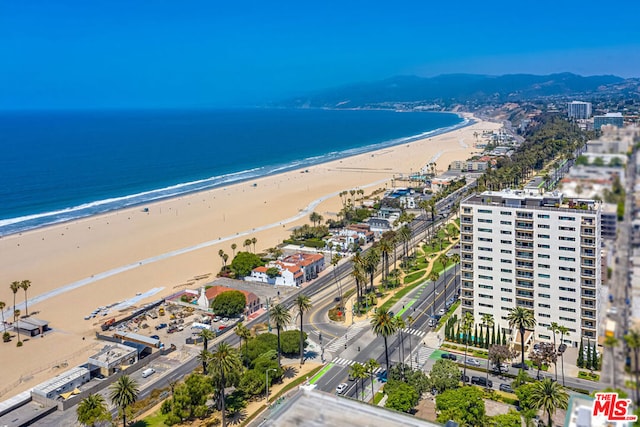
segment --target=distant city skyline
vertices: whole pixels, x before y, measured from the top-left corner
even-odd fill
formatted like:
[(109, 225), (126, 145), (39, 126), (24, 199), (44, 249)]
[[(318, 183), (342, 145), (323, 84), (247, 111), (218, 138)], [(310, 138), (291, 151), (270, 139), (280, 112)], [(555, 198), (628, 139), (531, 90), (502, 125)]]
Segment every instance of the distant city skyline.
[(498, 75), (516, 73), (544, 74), (568, 72), (584, 75), (610, 74), (625, 77), (640, 77), (640, 36), (635, 29), (640, 5), (632, 1), (606, 17), (584, 2), (554, 2), (543, 0), (528, 8), (504, 7), (502, 3), (461, 1), (430, 4), (414, 0), (391, 5), (386, 2), (325, 2), (316, 5), (289, 1), (271, 2), (216, 2), (195, 1), (185, 4), (168, 1), (147, 2), (86, 2), (76, 1), (3, 3), (0, 7), (0, 56), (4, 59), (0, 72), (0, 108), (170, 108), (254, 105), (342, 85), (403, 75), (432, 76), (441, 74), (462, 73)]

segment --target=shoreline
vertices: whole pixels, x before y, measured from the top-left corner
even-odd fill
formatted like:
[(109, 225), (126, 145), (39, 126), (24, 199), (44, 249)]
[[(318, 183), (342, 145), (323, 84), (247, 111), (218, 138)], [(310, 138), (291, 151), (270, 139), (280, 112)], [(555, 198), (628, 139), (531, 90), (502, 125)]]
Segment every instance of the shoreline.
[[(454, 125), (435, 129), (411, 136), (401, 137), (331, 153), (326, 153), (320, 156), (296, 160), (287, 164), (273, 164), (240, 171), (231, 172), (198, 180), (173, 184), (165, 187), (148, 190), (122, 196), (109, 197), (105, 199), (86, 202), (78, 205), (56, 209), (45, 212), (28, 214), (10, 218), (0, 219), (0, 239), (53, 226), (115, 212), (124, 209), (135, 208), (189, 195), (244, 183), (250, 181), (320, 165), (362, 154), (370, 153), (437, 136), (473, 125), (478, 120), (464, 113), (446, 111), (441, 113), (453, 114), (459, 117), (462, 121)], [(263, 174), (251, 175), (262, 169), (267, 171)], [(42, 223), (42, 218), (52, 218), (51, 220)], [(56, 220), (57, 215), (62, 217)]]
[[(294, 228), (308, 222), (309, 213), (316, 211), (326, 219), (335, 218), (342, 205), (338, 193), (345, 190), (367, 188), (366, 194), (388, 187), (393, 175), (416, 170), (436, 158), (442, 171), (452, 160), (464, 160), (476, 152), (474, 132), (499, 129), (502, 125), (479, 120), (475, 123), (437, 136), (309, 167), (309, 173), (300, 173), (300, 169), (257, 179), (257, 187), (245, 182), (148, 204), (149, 212), (133, 207), (3, 237), (0, 241), (0, 253), (4, 265), (0, 272), (0, 299), (6, 303), (5, 320), (11, 321), (13, 295), (8, 286), (12, 281), (28, 279), (33, 283), (28, 292), (30, 314), (38, 310), (36, 317), (49, 321), (54, 330), (43, 338), (31, 339), (18, 349), (13, 342), (0, 347), (5, 362), (0, 368), (0, 375), (7, 384), (20, 384), (11, 390), (18, 392), (38, 384), (52, 375), (49, 371), (27, 375), (56, 361), (68, 359), (69, 363), (84, 363), (96, 345), (94, 321), (83, 321), (83, 317), (96, 308), (132, 298), (139, 292), (144, 296), (134, 303), (139, 306), (170, 294), (197, 276), (209, 274), (211, 281), (222, 265), (219, 249), (232, 256), (232, 243), (237, 245), (236, 253), (243, 250), (243, 242), (248, 238), (257, 237), (256, 253), (282, 243)], [(21, 290), (16, 296), (16, 308), (23, 308), (24, 295)], [(156, 294), (145, 298), (147, 291), (160, 289)], [(72, 289), (63, 289), (76, 284)]]

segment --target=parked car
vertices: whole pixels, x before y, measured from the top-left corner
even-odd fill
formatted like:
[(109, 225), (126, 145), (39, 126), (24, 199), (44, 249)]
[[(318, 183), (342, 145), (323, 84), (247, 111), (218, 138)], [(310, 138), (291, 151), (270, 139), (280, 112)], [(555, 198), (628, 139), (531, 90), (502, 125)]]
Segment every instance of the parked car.
[(428, 326), (431, 327), (435, 327), (437, 324), (437, 320), (434, 318), (430, 318), (428, 322)]
[(449, 353), (443, 353), (441, 356), (442, 359), (446, 359), (450, 360), (455, 361), (457, 360), (457, 356), (453, 354)]
[(166, 323), (162, 323), (158, 325), (154, 328), (157, 330), (159, 330), (167, 327), (167, 324)]
[(440, 309), (438, 312), (438, 315), (443, 316), (446, 312), (447, 311), (443, 308), (444, 309)]
[(150, 338), (158, 340), (160, 340), (160, 337), (157, 335), (153, 335), (151, 336), (150, 337)]
[(493, 385), (491, 380), (487, 381), (486, 377), (472, 376), (471, 381), (472, 384), (478, 385), (484, 387), (492, 388)]
[(523, 366), (521, 362), (518, 362), (511, 365), (512, 367), (518, 369), (529, 370), (529, 366), (525, 364)]
[(499, 390), (501, 391), (509, 393), (514, 393), (514, 391), (510, 384), (502, 383), (501, 385), (500, 383)]
[(461, 374), (461, 378), (460, 381), (467, 383), (469, 382), (469, 377), (464, 375), (465, 374)]
[(471, 358), (467, 358), (466, 363), (467, 365), (471, 366), (478, 367), (481, 365), (479, 361), (477, 359)]
[(348, 384), (344, 383), (340, 383), (336, 388), (336, 393), (338, 394), (342, 394), (347, 390), (348, 386)]

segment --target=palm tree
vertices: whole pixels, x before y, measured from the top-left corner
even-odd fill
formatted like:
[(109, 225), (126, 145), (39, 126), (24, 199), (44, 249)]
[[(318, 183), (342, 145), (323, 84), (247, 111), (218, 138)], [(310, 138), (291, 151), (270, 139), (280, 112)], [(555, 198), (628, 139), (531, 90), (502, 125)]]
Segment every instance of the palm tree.
[[(556, 322), (552, 322), (550, 326), (547, 329), (553, 332), (553, 339), (554, 351), (557, 352), (556, 338), (556, 334), (558, 331), (559, 324)], [(556, 382), (558, 378), (557, 371), (557, 363), (554, 363), (555, 375), (555, 380)]]
[[(373, 399), (375, 395), (374, 390), (374, 385), (373, 376), (375, 372), (380, 366), (378, 362), (375, 359), (371, 358), (365, 364), (365, 369), (368, 374), (369, 374), (371, 383), (372, 395), (372, 399)], [(388, 369), (387, 371), (387, 376), (388, 374)]]
[(115, 383), (111, 385), (110, 390), (109, 399), (111, 400), (112, 404), (119, 408), (122, 415), (123, 422), (123, 426), (126, 426), (126, 408), (137, 400), (139, 392), (138, 384), (127, 375), (122, 375)]
[(375, 312), (371, 322), (372, 329), (376, 336), (382, 336), (384, 340), (385, 352), (386, 369), (388, 373), (389, 367), (388, 347), (387, 338), (390, 336), (396, 331), (394, 320), (386, 308), (378, 308)]
[(441, 264), (443, 267), (443, 273), (445, 274), (444, 287), (444, 293), (445, 301), (447, 301), (447, 280), (446, 280), (448, 275), (446, 271), (446, 267), (448, 266), (451, 261), (451, 257), (445, 254), (442, 254), (439, 259)]
[(312, 222), (314, 226), (314, 227), (323, 220), (323, 217), (319, 214), (315, 212), (312, 212), (309, 217)]
[(564, 388), (552, 379), (547, 377), (542, 380), (533, 383), (530, 398), (535, 408), (542, 409), (548, 414), (548, 426), (552, 427), (552, 417), (556, 409), (566, 409), (568, 405), (568, 399), (569, 397)]
[(93, 426), (98, 422), (111, 420), (111, 416), (109, 412), (103, 396), (99, 394), (90, 394), (79, 403), (76, 411), (78, 420), (82, 424), (86, 426)]
[[(394, 317), (394, 327), (400, 336), (399, 361), (400, 364), (404, 364), (405, 357), (404, 354), (404, 337), (403, 330), (406, 326), (406, 322), (399, 315)], [(402, 371), (404, 378), (404, 368)]]
[(10, 285), (10, 288), (13, 293), (13, 309), (15, 312), (16, 308), (16, 295), (18, 291), (21, 287), (21, 283), (17, 281), (13, 281)]
[(254, 236), (251, 240), (251, 242), (253, 246), (253, 251), (255, 254), (256, 250), (255, 246), (257, 242), (257, 238), (255, 237)]
[(459, 327), (459, 331), (462, 332), (465, 340), (464, 366), (463, 381), (464, 383), (466, 378), (467, 358), (468, 345), (469, 341), (469, 336), (473, 327), (474, 323), (473, 315), (469, 312), (465, 312), (464, 316), (462, 319)]
[(211, 372), (212, 378), (218, 397), (218, 401), (221, 409), (222, 427), (226, 427), (225, 392), (225, 388), (235, 385), (239, 379), (241, 374), (242, 366), (237, 350), (225, 342), (221, 342), (211, 356)]
[(4, 315), (4, 310), (6, 306), (6, 303), (2, 301), (0, 301), (0, 315), (2, 316), (3, 332), (6, 332), (6, 325)]
[(269, 313), (269, 317), (271, 321), (275, 325), (277, 332), (278, 354), (278, 366), (281, 367), (281, 353), (280, 332), (283, 327), (291, 321), (291, 316), (289, 311), (286, 307), (281, 304), (276, 305), (272, 306)]
[[(557, 329), (558, 329), (558, 331), (561, 335), (561, 346), (563, 343), (563, 336), (569, 332), (569, 328), (565, 326), (561, 325), (559, 325)], [(564, 371), (564, 367), (563, 358), (564, 352), (560, 352), (561, 360), (561, 372), (562, 376), (563, 386), (565, 385)]]
[(635, 369), (634, 373), (635, 377), (636, 404), (636, 407), (640, 402), (640, 393), (639, 368), (638, 364), (639, 360), (640, 342), (640, 330), (632, 329), (623, 337), (629, 349), (633, 351), (634, 357), (634, 365)]
[(233, 254), (234, 259), (235, 257), (235, 251), (237, 247), (237, 244), (232, 242), (231, 247)]
[(25, 296), (25, 316), (27, 317), (29, 316), (28, 311), (27, 302), (28, 304), (27, 297), (27, 291), (31, 284), (30, 280), (24, 280), (20, 282), (20, 288), (22, 288), (24, 292)]
[(215, 334), (209, 329), (208, 328), (206, 329), (202, 329), (199, 334), (199, 335), (203, 340), (203, 346), (204, 350), (208, 350), (208, 345), (209, 341), (215, 338)]
[(355, 379), (356, 387), (356, 396), (358, 396), (358, 381), (360, 381), (360, 385), (363, 392), (362, 397), (364, 396), (364, 388), (363, 379), (368, 376), (365, 366), (359, 363), (356, 363), (350, 366), (350, 376)]
[(389, 266), (389, 255), (393, 250), (393, 246), (392, 242), (388, 239), (382, 238), (379, 243), (378, 247), (381, 255), (382, 261), (382, 272), (383, 278), (382, 276), (383, 283), (387, 283), (384, 281), (388, 278)]
[(457, 275), (457, 271), (458, 265), (460, 262), (460, 257), (459, 253), (454, 253), (450, 258), (452, 262), (454, 265), (454, 291), (457, 291), (455, 284), (455, 278)]
[(525, 349), (524, 336), (526, 329), (532, 329), (536, 324), (533, 311), (531, 310), (520, 307), (512, 308), (507, 316), (507, 319), (511, 328), (515, 327), (519, 330), (521, 341), (521, 363), (522, 365), (520, 369), (524, 369), (525, 361)]
[(370, 282), (370, 291), (373, 291), (374, 287), (374, 279), (377, 268), (380, 261), (380, 255), (377, 248), (373, 247), (367, 251), (364, 257), (364, 263), (365, 271), (369, 274)]
[(300, 321), (300, 365), (304, 364), (304, 343), (303, 320), (303, 316), (305, 312), (311, 310), (312, 306), (311, 302), (308, 296), (301, 294), (299, 294), (296, 298), (294, 303), (297, 308)]
[[(482, 315), (482, 325), (484, 325), (486, 329), (486, 333), (485, 335), (488, 339), (489, 333), (489, 328), (494, 326), (494, 319), (492, 314), (491, 314), (486, 313)], [(489, 370), (489, 358), (487, 358), (487, 366), (486, 364), (487, 370), (486, 375), (487, 385), (489, 380), (489, 378), (488, 380)]]
[(245, 354), (245, 359), (248, 359), (247, 353), (248, 347), (248, 340), (251, 336), (251, 331), (242, 323), (244, 322), (239, 322), (236, 326), (234, 330), (235, 334), (240, 338), (241, 342), (241, 348), (242, 346), (242, 340), (244, 340)]
[(18, 326), (17, 322), (21, 315), (21, 313), (19, 309), (15, 309), (13, 313), (14, 317), (14, 330), (16, 331), (18, 339), (17, 344), (17, 346), (21, 346), (22, 344), (20, 337), (20, 330)]
[(412, 235), (411, 229), (408, 225), (404, 225), (399, 231), (399, 238), (400, 240), (403, 244), (403, 256), (407, 258), (409, 249), (408, 247), (408, 243), (411, 239)]
[(356, 292), (357, 296), (356, 301), (356, 305), (359, 313), (363, 294), (362, 286), (365, 285), (366, 287), (366, 276), (362, 264), (357, 262), (358, 253), (353, 258), (353, 268), (352, 275), (355, 281), (356, 285)]
[(428, 277), (428, 279), (432, 281), (433, 285), (432, 290), (432, 315), (435, 315), (435, 293), (437, 280), (439, 279), (439, 275), (436, 271), (432, 270)]
[[(612, 387), (616, 389), (616, 379), (615, 375), (616, 367), (614, 352), (614, 348), (619, 344), (619, 340), (614, 336), (607, 336), (604, 341), (604, 346), (610, 349), (611, 357), (611, 362), (610, 362), (612, 369)], [(598, 356), (594, 355), (594, 359)]]
[(250, 239), (245, 239), (243, 243), (243, 247), (246, 248), (251, 246), (252, 242), (252, 240)]
[(342, 308), (343, 309), (344, 305), (342, 292), (341, 285), (340, 281), (338, 279), (336, 270), (341, 258), (341, 256), (337, 253), (332, 257), (331, 262), (332, 267), (333, 265), (333, 271), (334, 281), (336, 282), (336, 286), (338, 290), (338, 295), (340, 299), (340, 308)]
[(211, 362), (211, 352), (205, 349), (203, 349), (198, 353), (197, 357), (200, 362), (201, 362), (204, 376), (205, 374), (207, 376), (209, 363)]

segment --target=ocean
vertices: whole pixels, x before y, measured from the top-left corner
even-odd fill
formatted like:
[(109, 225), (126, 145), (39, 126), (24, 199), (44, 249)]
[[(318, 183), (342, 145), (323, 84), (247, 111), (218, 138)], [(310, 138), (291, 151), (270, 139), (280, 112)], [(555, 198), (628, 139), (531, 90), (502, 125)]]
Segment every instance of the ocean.
[(186, 193), (217, 187), (398, 144), (464, 126), (467, 122), (455, 114), (448, 113), (365, 110), (256, 109), (223, 110), (63, 111), (41, 112), (0, 112), (0, 236), (141, 204)]

